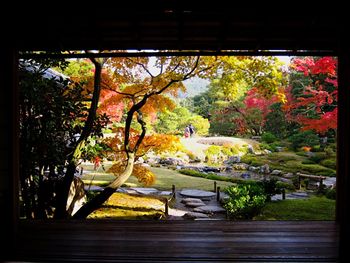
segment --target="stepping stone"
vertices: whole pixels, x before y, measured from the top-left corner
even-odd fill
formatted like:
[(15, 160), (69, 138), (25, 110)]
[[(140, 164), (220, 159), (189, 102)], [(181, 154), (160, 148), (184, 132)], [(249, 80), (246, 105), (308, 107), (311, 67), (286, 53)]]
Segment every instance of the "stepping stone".
[(204, 218), (209, 218), (208, 215), (201, 213), (191, 212), (189, 212), (183, 215), (183, 217), (187, 219), (191, 219)]
[(198, 198), (183, 198), (181, 201), (181, 203), (196, 202), (201, 202), (202, 204), (202, 200)]
[(133, 194), (137, 194), (138, 192), (134, 190), (129, 188), (129, 190), (127, 187), (126, 189), (122, 189), (124, 190), (120, 192), (124, 193)]
[[(282, 195), (281, 194), (277, 194), (272, 196), (271, 197), (271, 201), (274, 201), (283, 200)], [(286, 198), (287, 200), (287, 195)]]
[(154, 188), (133, 188), (135, 187), (129, 189), (136, 191), (138, 193), (145, 194), (143, 195), (153, 194), (157, 192), (158, 192), (158, 190)]
[(100, 187), (101, 186), (91, 185), (90, 187), (87, 185), (85, 185), (84, 188), (84, 190), (89, 191), (103, 191), (104, 188)]
[(163, 195), (170, 196), (172, 193), (172, 191), (162, 191), (157, 194), (159, 195)]
[(220, 206), (216, 205), (208, 205), (204, 206), (198, 207), (194, 209), (195, 212), (204, 213), (210, 214), (211, 213), (222, 213), (226, 212), (226, 210)]
[(216, 196), (216, 193), (195, 189), (185, 189), (181, 191), (180, 194), (186, 197), (200, 198), (200, 199), (204, 198), (208, 198)]
[(185, 206), (195, 208), (203, 206), (207, 205), (206, 204), (202, 202), (189, 202), (185, 204)]
[(117, 192), (122, 193), (128, 193), (128, 190), (123, 188), (119, 188), (115, 191)]
[(286, 194), (286, 199), (302, 199), (307, 198), (309, 197), (307, 193), (305, 192), (293, 192), (295, 193)]

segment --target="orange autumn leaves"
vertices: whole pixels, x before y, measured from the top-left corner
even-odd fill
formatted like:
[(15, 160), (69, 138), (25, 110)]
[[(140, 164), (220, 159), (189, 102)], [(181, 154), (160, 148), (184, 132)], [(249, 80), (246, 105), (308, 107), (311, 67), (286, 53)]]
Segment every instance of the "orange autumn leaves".
[[(136, 177), (142, 183), (146, 185), (150, 185), (154, 183), (155, 179), (155, 175), (148, 169), (140, 163), (137, 162), (139, 158), (150, 152), (157, 154), (168, 152), (176, 152), (181, 150), (182, 146), (178, 137), (172, 135), (160, 134), (154, 134), (150, 135), (146, 135), (138, 149), (137, 154), (135, 158), (135, 166), (134, 164), (132, 175)], [(117, 176), (124, 171), (126, 164), (127, 157), (126, 153), (123, 148), (124, 146), (123, 141), (124, 143), (125, 130), (121, 127), (112, 130), (115, 135), (113, 138), (106, 139), (105, 142), (109, 145), (110, 149), (110, 153), (113, 154), (114, 163), (108, 172), (115, 174)], [(130, 146), (132, 149), (135, 145), (139, 137), (139, 132), (134, 129), (130, 129)]]

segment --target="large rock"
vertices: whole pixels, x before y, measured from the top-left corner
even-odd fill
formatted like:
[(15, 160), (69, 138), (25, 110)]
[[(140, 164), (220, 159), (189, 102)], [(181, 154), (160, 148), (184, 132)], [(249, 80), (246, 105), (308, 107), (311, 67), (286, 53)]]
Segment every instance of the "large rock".
[(265, 164), (261, 166), (260, 169), (260, 173), (265, 174), (269, 174), (270, 173), (270, 169), (268, 164)]
[(233, 155), (235, 156), (231, 156), (223, 163), (227, 164), (240, 163), (241, 161), (241, 157), (238, 155)]
[(209, 218), (208, 215), (201, 213), (191, 212), (189, 212), (183, 215), (183, 217), (187, 219), (205, 218)]
[(248, 144), (248, 149), (247, 147), (248, 153), (252, 154), (256, 154), (255, 153), (254, 149), (252, 145)]
[(82, 180), (78, 177), (74, 177), (73, 181), (70, 186), (68, 198), (66, 208), (69, 214), (74, 215), (87, 201), (87, 200), (84, 188), (84, 184)]
[(293, 178), (295, 175), (292, 173), (287, 173), (282, 175), (284, 176), (282, 177), (289, 179)]
[(271, 175), (281, 175), (282, 173), (282, 171), (278, 170), (273, 170), (271, 173)]
[(233, 169), (238, 170), (247, 170), (249, 166), (249, 165), (245, 163), (237, 163), (232, 165)]
[(185, 161), (183, 159), (179, 158), (168, 157), (163, 159), (162, 158), (159, 162), (160, 164), (167, 165), (172, 165), (176, 166), (178, 165), (182, 166), (185, 165)]

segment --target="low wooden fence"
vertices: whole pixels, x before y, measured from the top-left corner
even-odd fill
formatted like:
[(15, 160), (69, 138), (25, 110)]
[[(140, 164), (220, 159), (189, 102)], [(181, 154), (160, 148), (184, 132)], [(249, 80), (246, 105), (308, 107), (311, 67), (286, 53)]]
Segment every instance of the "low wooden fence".
[(312, 175), (300, 173), (295, 174), (298, 176), (298, 187), (296, 188), (300, 189), (301, 185), (302, 178), (310, 179), (314, 181), (318, 181), (319, 183), (319, 190), (323, 189), (322, 188), (323, 180), (324, 180), (328, 177), (322, 176)]

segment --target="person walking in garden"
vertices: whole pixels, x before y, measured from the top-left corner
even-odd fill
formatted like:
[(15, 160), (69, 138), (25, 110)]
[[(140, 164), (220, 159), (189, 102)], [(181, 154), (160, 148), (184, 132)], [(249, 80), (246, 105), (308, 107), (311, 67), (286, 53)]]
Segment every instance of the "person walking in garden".
[(195, 130), (192, 124), (189, 124), (188, 128), (189, 127), (190, 138), (191, 137), (193, 137), (195, 133)]
[(189, 138), (190, 136), (190, 129), (188, 125), (185, 127), (184, 136), (185, 138)]

